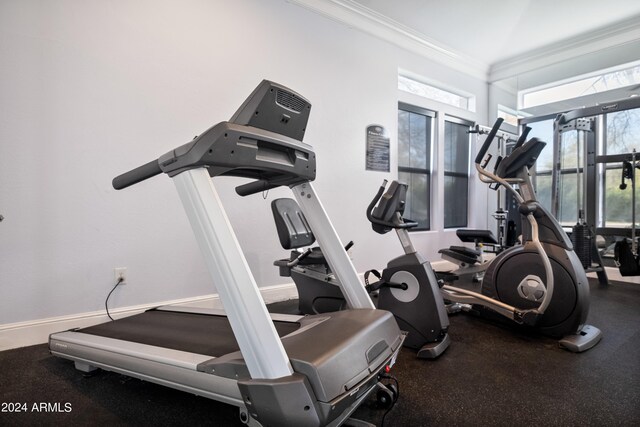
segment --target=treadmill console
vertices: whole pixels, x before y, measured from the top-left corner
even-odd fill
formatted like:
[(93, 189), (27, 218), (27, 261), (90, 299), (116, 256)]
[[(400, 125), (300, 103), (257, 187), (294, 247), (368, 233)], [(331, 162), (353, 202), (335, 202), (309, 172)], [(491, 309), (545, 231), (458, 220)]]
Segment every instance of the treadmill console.
[(277, 133), (301, 141), (303, 140), (311, 108), (310, 102), (298, 94), (283, 86), (267, 80), (263, 80), (231, 118), (230, 122), (235, 124), (246, 125)]

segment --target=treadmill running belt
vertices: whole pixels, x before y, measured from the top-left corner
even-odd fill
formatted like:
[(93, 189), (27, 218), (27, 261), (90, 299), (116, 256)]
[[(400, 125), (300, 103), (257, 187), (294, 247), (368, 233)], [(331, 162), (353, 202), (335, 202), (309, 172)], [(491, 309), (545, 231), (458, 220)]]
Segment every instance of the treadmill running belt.
[[(158, 310), (150, 310), (143, 313), (129, 317), (78, 330), (77, 332), (183, 351), (193, 353), (217, 357), (240, 350), (226, 315), (222, 316)], [(296, 330), (300, 327), (299, 323), (273, 321), (280, 338)]]

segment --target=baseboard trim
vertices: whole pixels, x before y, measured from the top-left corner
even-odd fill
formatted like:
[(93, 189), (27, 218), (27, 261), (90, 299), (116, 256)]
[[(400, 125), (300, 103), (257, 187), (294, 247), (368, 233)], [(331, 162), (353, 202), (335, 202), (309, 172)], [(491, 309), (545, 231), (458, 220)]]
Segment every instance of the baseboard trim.
[[(87, 327), (108, 321), (109, 319), (103, 310), (72, 315), (62, 316), (8, 324), (0, 325), (0, 351), (39, 344), (46, 343), (51, 333), (77, 328)], [(194, 307), (201, 307), (222, 308), (218, 293), (200, 296), (112, 309), (109, 314), (115, 319), (130, 316), (158, 306), (171, 305)], [(296, 288), (292, 282), (285, 284), (269, 286), (259, 288), (266, 304), (297, 298)]]
[[(631, 283), (640, 284), (640, 276), (622, 276), (620, 273), (618, 268), (614, 267), (610, 267), (606, 266), (605, 271), (607, 275), (609, 281), (613, 281)], [(586, 275), (591, 278), (597, 278), (597, 273), (591, 272)]]
[[(50, 334), (56, 332), (76, 328), (82, 328), (105, 322), (109, 320), (105, 312), (103, 310), (72, 315), (48, 318), (31, 321), (0, 325), (0, 351), (39, 344), (46, 343)], [(113, 318), (121, 318), (140, 313), (148, 309), (164, 305), (174, 305), (190, 307), (213, 308), (223, 308), (217, 293), (195, 297), (158, 302), (114, 309), (110, 311)], [(297, 292), (293, 282), (259, 288), (266, 304), (298, 298)], [(622, 277), (616, 268), (605, 267), (610, 280), (621, 281), (635, 283), (640, 283), (640, 277)], [(431, 263), (434, 270), (443, 271), (449, 271), (456, 267), (453, 263), (443, 260), (439, 260)], [(363, 273), (357, 274), (363, 281)], [(595, 273), (590, 273), (588, 277), (595, 277)]]

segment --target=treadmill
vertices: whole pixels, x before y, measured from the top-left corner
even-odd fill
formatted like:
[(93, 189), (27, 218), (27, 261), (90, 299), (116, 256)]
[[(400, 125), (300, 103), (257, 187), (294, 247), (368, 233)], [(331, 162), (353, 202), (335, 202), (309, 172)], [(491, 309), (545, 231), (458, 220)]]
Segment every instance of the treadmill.
[[(391, 313), (375, 309), (311, 184), (316, 174), (316, 158), (312, 147), (302, 142), (311, 106), (302, 96), (279, 84), (263, 80), (228, 122), (221, 122), (189, 142), (146, 164), (113, 179), (113, 187), (119, 190), (164, 172), (173, 179), (225, 311), (167, 306), (95, 326), (51, 334), (48, 347), (53, 355), (72, 360), (79, 371), (90, 372), (99, 368), (171, 387), (237, 406), (241, 421), (250, 425), (275, 426), (336, 426), (344, 423), (369, 394), (380, 387), (379, 377), (393, 365), (405, 337)], [(238, 195), (245, 196), (280, 186), (290, 186), (341, 286), (350, 310), (311, 316), (269, 314), (221, 203), (211, 178), (218, 176), (239, 176), (254, 180), (235, 188)]]

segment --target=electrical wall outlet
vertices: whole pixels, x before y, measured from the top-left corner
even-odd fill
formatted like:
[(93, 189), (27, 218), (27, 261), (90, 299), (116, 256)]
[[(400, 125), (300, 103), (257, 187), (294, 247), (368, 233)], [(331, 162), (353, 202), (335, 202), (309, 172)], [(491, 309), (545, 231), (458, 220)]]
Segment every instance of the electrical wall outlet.
[(116, 283), (117, 282), (121, 280), (122, 280), (121, 285), (127, 283), (127, 268), (125, 267), (117, 267), (119, 268), (114, 268), (114, 274)]

